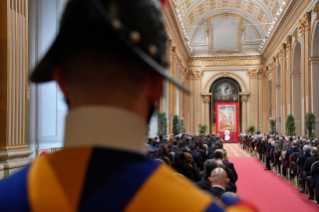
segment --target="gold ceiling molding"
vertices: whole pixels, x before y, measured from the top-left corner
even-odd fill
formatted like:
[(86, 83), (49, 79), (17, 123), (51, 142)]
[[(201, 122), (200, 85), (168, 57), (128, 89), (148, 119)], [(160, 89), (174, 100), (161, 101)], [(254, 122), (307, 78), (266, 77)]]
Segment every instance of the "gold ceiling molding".
[(205, 66), (209, 67), (210, 66), (232, 66), (249, 65), (262, 65), (263, 63), (264, 62), (260, 59), (255, 59), (257, 60), (227, 60), (215, 61), (217, 60), (211, 61), (191, 61), (187, 62), (187, 65), (190, 67), (194, 67)]
[(218, 55), (210, 55), (194, 56), (189, 59), (192, 60), (206, 60), (215, 59), (219, 60), (221, 59), (225, 60), (238, 59), (262, 59), (261, 55), (259, 54), (238, 54), (234, 53), (236, 54)]
[(299, 17), (303, 14), (309, 5), (309, 1), (301, 0), (291, 0), (291, 1), (288, 6), (276, 28), (272, 35), (267, 41), (265, 45), (266, 47), (262, 50), (262, 54), (266, 57), (267, 64), (270, 59), (271, 59), (273, 54), (277, 51), (277, 49), (285, 38), (287, 36), (290, 34), (292, 29), (295, 28), (295, 24), (299, 21)]
[[(280, 6), (279, 5), (278, 0), (217, 0), (181, 0), (177, 3), (177, 1), (175, 0), (177, 4), (177, 9), (178, 9), (180, 13), (184, 23), (187, 28), (191, 27), (199, 18), (208, 13), (214, 10), (220, 10), (224, 8), (230, 9), (234, 9), (244, 11), (250, 13), (252, 18), (256, 18), (259, 22), (264, 23), (270, 23), (269, 17), (272, 19), (276, 14)], [(266, 31), (270, 26), (263, 26)]]

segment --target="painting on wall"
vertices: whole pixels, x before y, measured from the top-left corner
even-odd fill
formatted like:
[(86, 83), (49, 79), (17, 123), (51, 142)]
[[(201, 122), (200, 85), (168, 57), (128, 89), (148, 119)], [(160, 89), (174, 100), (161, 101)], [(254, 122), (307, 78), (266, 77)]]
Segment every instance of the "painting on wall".
[(213, 95), (214, 101), (219, 102), (238, 102), (238, 89), (237, 87), (233, 82), (229, 81), (219, 81), (214, 87), (213, 91)]
[(270, 80), (269, 83), (269, 117), (272, 117), (272, 80)]
[(236, 105), (218, 105), (218, 131), (225, 131), (227, 130), (231, 132), (236, 132)]

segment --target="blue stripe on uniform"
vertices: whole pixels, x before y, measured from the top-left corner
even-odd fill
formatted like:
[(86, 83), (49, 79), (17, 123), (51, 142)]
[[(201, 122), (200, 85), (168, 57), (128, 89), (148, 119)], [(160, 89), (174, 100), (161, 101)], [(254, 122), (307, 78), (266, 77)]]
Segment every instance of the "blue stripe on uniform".
[(209, 206), (206, 210), (206, 212), (224, 212), (224, 209), (223, 209), (214, 202), (213, 203), (212, 202), (210, 206), (209, 204)]
[(111, 212), (123, 211), (135, 194), (141, 187), (148, 178), (160, 165), (154, 162), (149, 159), (145, 159), (144, 161), (136, 163), (126, 167), (118, 174), (112, 177), (105, 186), (101, 187), (98, 191), (91, 195), (85, 202), (81, 202), (81, 206), (79, 211), (113, 211)]
[(28, 212), (30, 211), (30, 207), (28, 202), (27, 183), (27, 178), (28, 172), (30, 165), (13, 175), (9, 178), (2, 181), (0, 181), (0, 211), (3, 212), (18, 212), (16, 211), (23, 212)]

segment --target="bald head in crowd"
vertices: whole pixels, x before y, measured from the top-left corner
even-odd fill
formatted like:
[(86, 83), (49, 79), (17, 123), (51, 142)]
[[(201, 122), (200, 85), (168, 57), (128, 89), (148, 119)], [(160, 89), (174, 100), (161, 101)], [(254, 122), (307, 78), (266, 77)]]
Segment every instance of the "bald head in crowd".
[(313, 156), (314, 155), (318, 155), (318, 148), (317, 147), (313, 147), (311, 152)]
[(211, 186), (219, 186), (225, 189), (226, 189), (226, 187), (229, 183), (229, 179), (226, 172), (223, 168), (215, 168), (211, 173), (211, 177), (209, 179)]

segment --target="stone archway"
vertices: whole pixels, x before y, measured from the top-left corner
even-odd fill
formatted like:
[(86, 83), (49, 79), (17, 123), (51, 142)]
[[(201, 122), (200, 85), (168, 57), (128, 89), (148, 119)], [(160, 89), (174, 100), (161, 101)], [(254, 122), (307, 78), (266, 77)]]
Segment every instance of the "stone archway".
[[(202, 94), (204, 105), (204, 113), (206, 117), (208, 113), (209, 115), (210, 113), (210, 105), (212, 100), (211, 95), (211, 88), (214, 83), (215, 82), (224, 78), (230, 78), (238, 83), (239, 87), (241, 88), (241, 92), (239, 94), (240, 101), (241, 107), (239, 112), (240, 114), (241, 120), (240, 125), (243, 126), (246, 126), (248, 118), (247, 117), (248, 106), (247, 101), (248, 103), (249, 92), (246, 85), (240, 76), (237, 75), (233, 73), (226, 72), (222, 72), (215, 75), (210, 78), (205, 85), (204, 90)], [(205, 121), (211, 129), (210, 123), (210, 119), (205, 120)], [(239, 132), (245, 133), (242, 127), (241, 131)]]
[(292, 73), (291, 71), (292, 77), (292, 113), (294, 117), (295, 121), (295, 122), (296, 132), (295, 130), (296, 135), (302, 135), (302, 114), (301, 93), (301, 44), (298, 42), (296, 42), (294, 46), (292, 61)]
[(315, 92), (319, 85), (319, 21), (316, 21), (315, 26), (313, 32), (312, 42), (311, 57), (311, 81), (312, 79), (311, 86), (311, 97), (312, 110), (316, 117), (316, 126), (315, 135), (318, 136), (319, 134), (319, 106), (318, 108), (319, 100), (319, 92)]

